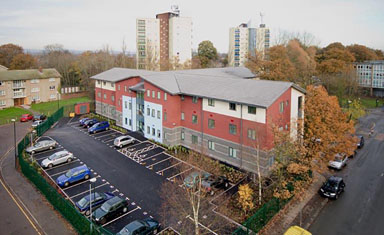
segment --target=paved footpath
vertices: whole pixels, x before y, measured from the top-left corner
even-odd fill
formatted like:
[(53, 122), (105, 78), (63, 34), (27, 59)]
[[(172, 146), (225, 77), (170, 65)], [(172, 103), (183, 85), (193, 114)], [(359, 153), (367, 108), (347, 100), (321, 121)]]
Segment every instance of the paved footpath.
[[(17, 235), (32, 234), (76, 234), (73, 229), (45, 199), (43, 195), (19, 172), (15, 170), (14, 166), (13, 137), (13, 124), (0, 126), (0, 209), (0, 234), (13, 234)], [(17, 131), (17, 140), (22, 139), (30, 127), (30, 123), (17, 123), (16, 129)]]

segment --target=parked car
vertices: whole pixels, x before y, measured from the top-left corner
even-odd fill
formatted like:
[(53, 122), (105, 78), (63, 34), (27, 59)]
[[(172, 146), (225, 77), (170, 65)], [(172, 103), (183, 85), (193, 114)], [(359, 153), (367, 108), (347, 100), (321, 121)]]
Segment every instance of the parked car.
[(220, 190), (221, 189), (227, 189), (229, 186), (229, 182), (227, 178), (223, 176), (217, 176), (211, 175), (207, 178), (202, 180), (201, 186), (202, 184), (202, 189), (211, 195), (214, 195), (216, 191)]
[(348, 156), (347, 156), (344, 154), (336, 154), (334, 159), (333, 161), (329, 161), (328, 167), (338, 170), (340, 170), (345, 166), (346, 166), (348, 160)]
[(43, 120), (37, 120), (32, 123), (32, 127), (35, 128), (44, 122)]
[(73, 153), (72, 153), (65, 150), (64, 151), (60, 151), (55, 153), (51, 155), (47, 158), (42, 161), (41, 166), (45, 168), (50, 168), (56, 165), (63, 164), (61, 163), (71, 162), (74, 158)]
[(107, 121), (103, 121), (98, 123), (97, 123), (91, 127), (87, 129), (89, 133), (94, 133), (102, 131), (108, 130), (110, 126), (108, 122)]
[(136, 140), (132, 137), (128, 136), (122, 136), (115, 138), (114, 142), (114, 146), (122, 148), (122, 147), (133, 143)]
[(357, 136), (358, 139), (357, 148), (361, 149), (359, 148), (362, 148), (364, 145), (364, 141), (365, 143), (364, 138), (363, 136)]
[(128, 204), (126, 200), (121, 198), (117, 196), (115, 196), (102, 204), (102, 206), (95, 210), (92, 214), (92, 219), (97, 222), (96, 223), (100, 224), (104, 224), (108, 221), (128, 211)]
[(79, 125), (82, 126), (83, 125), (85, 121), (89, 120), (90, 118), (85, 117), (85, 118), (80, 119), (79, 121)]
[(200, 175), (202, 180), (202, 181), (206, 180), (211, 174), (204, 172), (195, 171), (190, 174), (184, 179), (184, 184), (187, 188), (191, 188), (195, 187), (199, 180)]
[(56, 180), (56, 183), (61, 187), (66, 187), (73, 183), (83, 180), (87, 180), (90, 178), (91, 172), (87, 166), (85, 165), (81, 165), (83, 166), (76, 167), (69, 170), (64, 174), (60, 175)]
[(29, 120), (33, 120), (33, 115), (29, 114), (23, 114), (20, 119), (20, 122), (28, 122)]
[(320, 195), (322, 195), (322, 196), (334, 199), (338, 199), (339, 195), (343, 192), (345, 188), (345, 184), (342, 178), (341, 177), (331, 176), (331, 177), (327, 179), (327, 180), (322, 186), (319, 191)]
[(42, 114), (38, 114), (40, 115), (36, 115), (33, 117), (33, 121), (41, 120), (42, 121), (46, 119), (47, 118), (46, 115)]
[(53, 140), (43, 140), (36, 143), (36, 144), (32, 146), (27, 148), (26, 151), (28, 153), (33, 154), (37, 152), (39, 152), (50, 149), (56, 148), (56, 146), (57, 142)]
[(130, 223), (123, 228), (117, 235), (139, 235), (156, 234), (160, 228), (160, 226), (159, 222), (151, 218), (146, 218), (148, 219), (140, 220), (136, 220)]
[(80, 199), (79, 201), (75, 203), (81, 213), (83, 213), (88, 216), (90, 213), (90, 201), (93, 201), (92, 202), (92, 210), (96, 210), (98, 208), (105, 202), (110, 199), (114, 197), (114, 194), (110, 192), (106, 192), (102, 193), (97, 192), (93, 193), (92, 191), (91, 196), (89, 194)]
[(286, 235), (311, 235), (313, 234), (308, 231), (298, 226), (292, 226), (283, 234)]
[(84, 128), (88, 128), (93, 126), (95, 124), (99, 122), (97, 119), (89, 119), (85, 121), (83, 125)]

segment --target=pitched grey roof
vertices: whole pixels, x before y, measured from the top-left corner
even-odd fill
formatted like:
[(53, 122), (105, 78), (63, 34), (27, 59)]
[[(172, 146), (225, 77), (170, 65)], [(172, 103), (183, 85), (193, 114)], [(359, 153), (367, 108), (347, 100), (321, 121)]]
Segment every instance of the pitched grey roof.
[(54, 78), (60, 78), (62, 77), (58, 72), (56, 69), (43, 69), (41, 73), (38, 69), (28, 69), (26, 70), (0, 70), (0, 80), (4, 81), (21, 80), (39, 79)]
[(185, 70), (157, 72), (141, 70), (114, 68), (94, 76), (90, 78), (115, 82), (131, 77), (139, 76), (148, 82), (172, 94), (183, 94), (229, 101), (263, 107), (268, 107), (291, 86), (305, 94), (305, 90), (290, 82), (259, 80), (247, 79), (255, 76), (246, 68), (239, 67), (235, 68), (213, 68), (207, 69)]

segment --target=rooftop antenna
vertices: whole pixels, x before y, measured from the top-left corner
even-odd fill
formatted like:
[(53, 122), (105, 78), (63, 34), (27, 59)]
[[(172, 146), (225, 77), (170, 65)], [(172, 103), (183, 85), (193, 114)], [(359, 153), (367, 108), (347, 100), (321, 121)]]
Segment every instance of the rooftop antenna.
[(263, 24), (263, 18), (265, 15), (261, 12), (260, 11), (261, 24)]
[(171, 9), (172, 13), (176, 14), (178, 17), (180, 14), (179, 6), (177, 5), (171, 5)]

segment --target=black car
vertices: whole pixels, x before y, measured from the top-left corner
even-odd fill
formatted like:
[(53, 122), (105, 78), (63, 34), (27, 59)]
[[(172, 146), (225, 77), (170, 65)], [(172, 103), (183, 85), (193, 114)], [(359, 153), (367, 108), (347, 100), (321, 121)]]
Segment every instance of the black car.
[(85, 120), (83, 127), (86, 128), (92, 127), (93, 125), (99, 122), (97, 119), (90, 119), (86, 121)]
[(211, 195), (214, 195), (216, 191), (220, 190), (221, 189), (227, 189), (229, 185), (229, 183), (228, 179), (223, 176), (217, 176), (211, 175), (207, 178), (202, 180), (201, 186), (202, 184), (202, 189), (204, 190)]
[(319, 192), (322, 196), (334, 199), (338, 199), (339, 195), (344, 191), (345, 185), (345, 184), (342, 178), (341, 177), (331, 176), (323, 185), (320, 189)]
[(357, 148), (359, 148), (359, 149), (363, 147), (364, 145), (364, 137), (362, 136), (357, 136), (358, 139)]
[(156, 234), (160, 227), (160, 223), (155, 220), (151, 218), (146, 218), (148, 219), (140, 220), (136, 220), (130, 223), (123, 228), (117, 235), (139, 235)]
[(46, 119), (47, 118), (46, 115), (42, 114), (38, 114), (40, 115), (34, 115), (33, 120), (34, 121), (41, 120), (42, 121)]
[(128, 205), (127, 201), (117, 196), (115, 196), (102, 204), (102, 206), (92, 213), (92, 219), (97, 222), (96, 223), (100, 224), (104, 224), (108, 221), (128, 211)]

